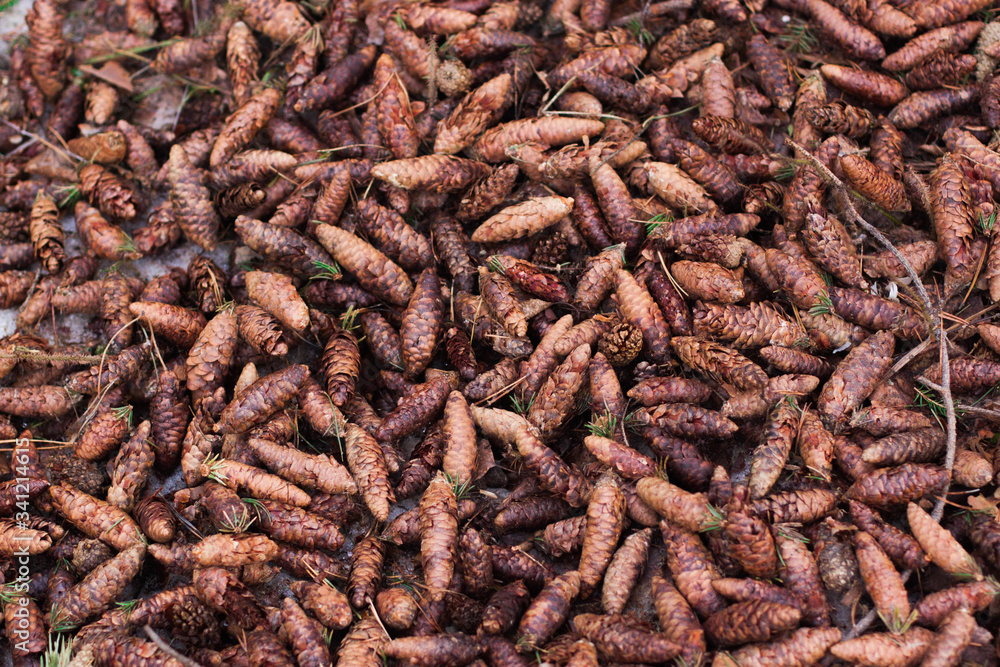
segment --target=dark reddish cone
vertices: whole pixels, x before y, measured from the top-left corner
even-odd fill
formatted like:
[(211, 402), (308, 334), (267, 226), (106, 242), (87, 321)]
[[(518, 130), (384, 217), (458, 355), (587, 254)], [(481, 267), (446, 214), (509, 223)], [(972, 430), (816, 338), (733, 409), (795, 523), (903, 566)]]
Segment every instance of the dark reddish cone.
[(392, 412), (387, 415), (374, 434), (379, 441), (394, 442), (428, 424), (444, 407), (451, 389), (449, 380), (444, 377), (438, 376), (428, 382), (415, 386), (413, 392), (403, 397)]
[(580, 579), (579, 573), (572, 571), (551, 580), (528, 607), (521, 619), (517, 633), (518, 639), (531, 645), (539, 645), (552, 636), (565, 621), (572, 601), (579, 591)]
[(493, 569), (497, 580), (508, 582), (522, 580), (533, 590), (539, 590), (555, 576), (555, 572), (549, 564), (538, 560), (519, 550), (499, 545), (491, 545), (491, 557)]
[(592, 641), (598, 648), (600, 652), (615, 659), (630, 660), (647, 660), (655, 662), (663, 662), (680, 653), (681, 646), (670, 640), (666, 635), (647, 629), (629, 617), (621, 616), (599, 616), (595, 614), (582, 614), (573, 618), (572, 625), (575, 630)]
[(518, 581), (501, 588), (491, 596), (483, 612), (481, 623), (481, 627), (486, 634), (495, 635), (504, 634), (515, 626), (520, 616), (528, 606), (530, 599), (529, 591), (522, 582)]
[(705, 629), (709, 638), (722, 645), (739, 645), (747, 643), (765, 641), (773, 635), (796, 626), (801, 615), (798, 609), (775, 603), (758, 600), (753, 600), (734, 604), (706, 619)]

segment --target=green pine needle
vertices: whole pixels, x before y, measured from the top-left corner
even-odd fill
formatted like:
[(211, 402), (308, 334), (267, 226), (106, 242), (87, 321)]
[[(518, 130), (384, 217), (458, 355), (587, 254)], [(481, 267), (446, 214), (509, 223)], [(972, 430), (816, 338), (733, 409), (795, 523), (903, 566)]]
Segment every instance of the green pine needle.
[(73, 642), (72, 638), (58, 634), (49, 634), (48, 639), (48, 645), (45, 652), (41, 658), (41, 667), (66, 667), (71, 663), (73, 648)]
[(525, 403), (516, 396), (512, 396), (512, 402), (513, 410), (518, 414), (523, 416), (529, 411), (535, 399), (533, 395), (530, 400)]
[(115, 418), (119, 420), (123, 420), (127, 421), (128, 426), (131, 427), (132, 423), (133, 409), (131, 405), (121, 406), (123, 407), (114, 408), (112, 412)]
[(997, 212), (995, 209), (989, 216), (984, 216), (981, 212), (979, 216), (979, 224), (980, 228), (984, 234), (988, 235), (992, 234), (996, 222)]
[(356, 330), (360, 325), (356, 320), (360, 311), (352, 305), (350, 305), (341, 318), (341, 326), (344, 330), (351, 331)]
[(602, 415), (596, 416), (585, 426), (591, 435), (612, 439), (618, 426), (618, 420), (616, 416), (609, 411), (605, 411)]
[(310, 280), (330, 280), (337, 281), (342, 278), (342, 270), (338, 263), (334, 260), (329, 263), (317, 260), (313, 260), (313, 265), (319, 272), (310, 277)]
[(818, 303), (814, 304), (808, 311), (811, 316), (818, 316), (830, 314), (833, 312), (833, 304), (828, 294), (824, 293), (817, 294)]
[(804, 54), (812, 52), (818, 45), (818, 40), (810, 24), (800, 20), (794, 19), (788, 24), (786, 33), (779, 37), (779, 43), (789, 51), (798, 54)]

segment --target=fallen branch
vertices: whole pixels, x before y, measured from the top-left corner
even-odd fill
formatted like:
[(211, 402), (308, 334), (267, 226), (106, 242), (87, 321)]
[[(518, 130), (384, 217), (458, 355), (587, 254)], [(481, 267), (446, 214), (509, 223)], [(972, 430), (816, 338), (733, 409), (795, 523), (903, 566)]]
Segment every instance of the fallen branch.
[[(947, 334), (944, 330), (942, 318), (939, 325), (939, 339), (940, 343), (939, 352), (941, 371), (941, 386), (940, 393), (945, 405), (946, 415), (946, 451), (944, 465), (950, 476), (954, 462), (957, 437), (956, 413), (951, 391), (950, 378), (950, 360), (947, 342)], [(936, 522), (940, 522), (943, 515), (945, 497), (947, 493), (947, 489), (937, 501), (931, 514)]]
[(79, 355), (51, 354), (34, 350), (30, 348), (21, 346), (15, 346), (12, 352), (0, 352), (0, 359), (14, 359), (18, 361), (67, 362), (86, 364), (92, 364), (102, 362), (102, 355)]
[[(811, 164), (842, 194), (847, 217), (870, 234), (880, 245), (894, 256), (903, 268), (917, 292), (929, 318), (936, 323), (934, 331), (939, 344), (939, 358), (942, 370), (941, 385), (933, 387), (940, 393), (945, 405), (946, 415), (946, 449), (944, 465), (950, 476), (954, 461), (957, 438), (957, 423), (950, 382), (950, 363), (947, 332), (944, 327), (944, 319), (939, 309), (934, 306), (919, 276), (907, 259), (882, 232), (862, 217), (851, 200), (844, 183), (817, 158), (803, 147), (790, 139), (786, 142), (802, 154), (803, 158)], [(873, 609), (846, 634), (844, 639), (850, 639), (864, 633), (877, 617), (877, 612)], [(901, 359), (893, 368), (906, 364), (929, 346), (929, 339), (917, 346)], [(931, 515), (937, 523), (941, 521), (948, 489), (944, 492), (936, 501)], [(912, 569), (901, 574), (904, 583), (911, 577)]]
[(1000, 411), (966, 404), (959, 404), (958, 409), (959, 409), (966, 413), (977, 415), (995, 423), (1000, 423)]
[[(950, 384), (950, 360), (948, 351), (947, 334), (943, 326), (943, 319), (939, 319), (938, 332), (940, 364), (942, 368), (941, 385), (922, 379), (920, 381), (940, 394), (944, 403), (946, 414), (946, 449), (944, 465), (950, 476), (954, 463), (957, 438), (957, 427), (955, 406), (953, 402)], [(877, 617), (877, 611), (873, 609), (855, 625), (845, 636), (845, 640), (854, 638), (865, 632)], [(936, 522), (940, 522), (943, 514), (948, 488), (936, 500), (931, 515)], [(904, 585), (912, 574), (912, 570), (908, 570), (902, 573), (902, 578)], [(1000, 413), (995, 414), (1000, 418)]]
[[(830, 169), (811, 153), (791, 139), (787, 139), (786, 143), (802, 153), (804, 159), (816, 168), (821, 174), (826, 179), (844, 194), (845, 211), (852, 222), (858, 225), (874, 237), (879, 244), (894, 256), (903, 268), (915, 287), (928, 315), (931, 319), (937, 319), (937, 309), (932, 304), (930, 297), (917, 273), (907, 259), (892, 243), (884, 234), (860, 215), (851, 201), (845, 185)], [(785, 156), (775, 155), (777, 160), (786, 160)]]

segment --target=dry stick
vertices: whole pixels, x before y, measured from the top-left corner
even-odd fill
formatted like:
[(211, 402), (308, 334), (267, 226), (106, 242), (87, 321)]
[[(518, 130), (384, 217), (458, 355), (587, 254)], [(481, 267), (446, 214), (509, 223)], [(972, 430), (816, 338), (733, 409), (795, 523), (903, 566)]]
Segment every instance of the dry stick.
[(963, 403), (958, 405), (958, 408), (965, 412), (983, 417), (983, 418), (996, 423), (1000, 422), (1000, 411), (995, 410), (993, 409), (980, 407)]
[[(896, 361), (896, 362), (890, 369), (883, 378), (882, 382), (886, 381), (907, 366), (913, 359), (926, 351), (932, 343), (933, 339), (928, 338), (914, 347)], [(952, 331), (963, 325), (956, 324), (944, 331), (946, 335)], [(954, 347), (954, 343), (948, 340), (948, 345)]]
[[(950, 361), (947, 343), (947, 335), (943, 330), (943, 318), (940, 325), (941, 329), (940, 342), (941, 388), (939, 392), (945, 404), (946, 413), (947, 441), (944, 465), (950, 477), (954, 462), (957, 436), (956, 431), (956, 417), (950, 383)], [(945, 497), (947, 489), (937, 501), (931, 514), (935, 521), (939, 523), (943, 514)]]
[(181, 103), (178, 107), (171, 129), (175, 130), (180, 118), (181, 113), (189, 98), (190, 88), (190, 84), (185, 84), (185, 90)]
[(166, 643), (153, 629), (149, 624), (145, 624), (144, 630), (147, 635), (158, 648), (163, 652), (187, 667), (202, 667), (201, 664), (181, 654)]
[(388, 80), (383, 86), (370, 97), (355, 104), (332, 114), (330, 117), (335, 117), (369, 103), (377, 99), (382, 92), (388, 85)]
[[(97, 388), (99, 393), (101, 391), (100, 376), (104, 369), (108, 351), (108, 346), (105, 346), (100, 357), (98, 369), (98, 383)], [(117, 336), (129, 327), (140, 321), (141, 318), (137, 316), (124, 324), (110, 336), (109, 343), (116, 340)], [(109, 388), (110, 390), (110, 382), (109, 387), (105, 390), (105, 394)]]
[(695, 4), (690, 0), (667, 0), (663, 2), (651, 3), (645, 3), (642, 10), (620, 17), (611, 21), (608, 26), (615, 27), (627, 27), (631, 22), (649, 17), (650, 18), (658, 18), (672, 11), (692, 8)]
[[(36, 442), (55, 443), (64, 446), (72, 443), (65, 441), (46, 439), (36, 437), (32, 437), (32, 442)], [(11, 439), (0, 439), (0, 444), (9, 443), (16, 443), (20, 442), (23, 438), (13, 438)]]
[[(105, 397), (113, 387), (113, 381), (106, 386), (102, 387), (99, 381), (97, 388), (97, 394), (88, 406), (84, 413), (75, 423), (72, 428), (78, 427), (69, 440), (74, 444), (77, 438), (83, 430), (97, 414), (97, 412)], [(120, 333), (133, 324), (139, 321), (140, 318), (136, 317), (123, 325), (111, 335), (110, 340), (114, 340)], [(99, 374), (103, 371), (105, 363), (107, 359), (107, 348), (106, 346), (101, 355), (97, 357)], [(151, 359), (155, 365), (155, 360), (153, 360), (151, 354)]]
[[(58, 450), (65, 449), (65, 445), (52, 445), (48, 446), (36, 446), (35, 449), (40, 451), (45, 450)], [(12, 453), (15, 449), (8, 449), (0, 448), (0, 453)]]
[(17, 147), (13, 149), (9, 152), (3, 155), (5, 159), (9, 158), (27, 149), (37, 143), (39, 143), (37, 137), (31, 137), (28, 141), (20, 143)]
[[(874, 237), (876, 241), (893, 255), (902, 267), (916, 289), (929, 317), (937, 319), (938, 323), (934, 329), (935, 335), (939, 342), (941, 370), (941, 385), (939, 391), (945, 405), (947, 444), (945, 455), (945, 466), (950, 476), (955, 460), (956, 427), (955, 418), (955, 407), (951, 397), (951, 376), (948, 353), (948, 335), (944, 328), (944, 319), (933, 305), (923, 283), (911, 264), (883, 233), (862, 217), (851, 201), (843, 182), (832, 173), (817, 157), (795, 142), (789, 139), (788, 144), (794, 148), (843, 194), (845, 211), (850, 219)], [(873, 609), (854, 625), (843, 639), (850, 639), (863, 633), (875, 620), (877, 612)], [(945, 492), (934, 504), (934, 510), (931, 514), (935, 521), (940, 522), (944, 509)], [(912, 569), (902, 573), (903, 584), (911, 577)], [(907, 355), (908, 362), (911, 355)]]
[(153, 350), (153, 354), (151, 356), (154, 368), (154, 372), (156, 372), (156, 362), (158, 358), (163, 371), (167, 369), (167, 366), (158, 347), (158, 345), (155, 334), (150, 328), (150, 332), (143, 331), (149, 335), (147, 339), (151, 341)]
[(930, 346), (932, 339), (928, 338), (917, 345), (910, 350), (898, 360), (890, 369), (883, 378), (882, 382), (890, 378), (900, 371), (915, 358), (927, 350)]
[[(844, 635), (842, 641), (846, 641), (854, 638), (864, 633), (879, 615), (877, 609), (872, 609), (846, 633)], [(908, 569), (901, 573), (901, 579), (904, 586), (913, 573), (913, 570)]]
[[(953, 467), (956, 445), (954, 431), (955, 417), (955, 408), (950, 389), (950, 362), (946, 346), (942, 347), (940, 354), (940, 363), (942, 367), (942, 384), (936, 384), (922, 376), (917, 379), (925, 385), (941, 394), (946, 413), (946, 424), (948, 436), (944, 465), (950, 474)], [(939, 523), (945, 502), (943, 494), (937, 501), (932, 512), (932, 515)], [(994, 412), (986, 410), (987, 414)]]
[[(817, 158), (792, 140), (787, 140), (788, 144), (800, 151), (806, 160), (815, 166), (844, 196), (845, 211), (850, 219), (869, 233), (886, 249), (890, 251), (907, 273), (916, 289), (929, 317), (937, 319), (937, 325), (934, 330), (939, 342), (939, 354), (942, 371), (941, 385), (939, 391), (945, 404), (947, 445), (945, 459), (945, 467), (950, 474), (953, 467), (957, 437), (956, 432), (956, 419), (950, 384), (950, 374), (947, 333), (944, 329), (944, 321), (938, 309), (934, 308), (920, 278), (908, 261), (882, 232), (877, 229), (860, 215), (850, 200), (844, 183), (838, 178)], [(852, 628), (844, 639), (849, 639), (862, 633), (869, 627), (876, 617), (876, 612), (873, 610)], [(931, 516), (939, 523), (943, 513), (946, 490), (936, 502)], [(912, 571), (903, 572), (903, 582), (907, 581)]]
[(555, 94), (552, 98), (546, 101), (546, 102), (536, 115), (541, 116), (547, 113), (552, 104), (566, 91), (572, 86), (578, 77), (574, 74)]
[(69, 444), (75, 444), (81, 433), (96, 415), (99, 408), (102, 404), (107, 394), (111, 389), (111, 385), (101, 390), (99, 388), (99, 393), (92, 398), (85, 411), (67, 431), (72, 433), (69, 440)]
[(14, 359), (20, 361), (65, 362), (82, 363), (98, 363), (102, 361), (102, 355), (71, 355), (49, 354), (41, 352), (37, 352), (26, 347), (16, 346), (13, 352), (0, 352), (0, 359)]
[[(944, 319), (939, 310), (933, 306), (920, 278), (908, 261), (882, 232), (869, 223), (858, 213), (849, 197), (845, 195), (844, 200), (846, 212), (851, 219), (874, 237), (881, 245), (892, 253), (904, 268), (916, 289), (926, 310), (926, 315), (938, 320), (934, 332), (939, 341), (939, 355), (942, 368), (941, 394), (946, 408), (947, 444), (945, 466), (950, 473), (953, 464), (956, 444), (956, 420), (950, 385), (950, 375), (947, 333), (944, 329)], [(807, 161), (811, 163), (839, 190), (846, 195), (846, 186), (820, 160), (792, 140), (787, 141), (794, 148), (801, 151)], [(943, 513), (943, 498), (935, 506), (932, 515), (938, 523)]]
[[(845, 185), (826, 165), (803, 147), (792, 140), (786, 138), (786, 143), (802, 153), (805, 160), (813, 165), (821, 174), (825, 178), (844, 194), (845, 210), (851, 220), (863, 228), (870, 234), (887, 250), (891, 252), (904, 269), (916, 288), (919, 295), (929, 317), (934, 317), (937, 309), (933, 307), (930, 298), (919, 277), (908, 260), (891, 242), (884, 234), (861, 216), (856, 209), (851, 201)], [(787, 161), (786, 156), (774, 155), (775, 159), (782, 161)]]
[(373, 615), (376, 619), (381, 628), (387, 637), (391, 639), (391, 635), (390, 634), (383, 623), (373, 602), (369, 597), (368, 604), (370, 609)]
[(491, 404), (504, 395), (508, 393), (521, 384), (528, 378), (522, 375), (519, 379), (501, 388), (477, 402), (476, 405)]
[(16, 125), (4, 119), (0, 119), (3, 124), (18, 132), (38, 141), (71, 164), (74, 164), (74, 160), (81, 162), (84, 161), (82, 157), (59, 147), (46, 140), (42, 137), (25, 129), (20, 128)]

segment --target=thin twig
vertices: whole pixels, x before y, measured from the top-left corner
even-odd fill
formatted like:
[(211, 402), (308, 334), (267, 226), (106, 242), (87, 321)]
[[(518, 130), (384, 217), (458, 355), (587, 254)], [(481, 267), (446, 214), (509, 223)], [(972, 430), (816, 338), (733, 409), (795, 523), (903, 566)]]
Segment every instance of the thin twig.
[(330, 115), (330, 118), (332, 118), (348, 112), (371, 102), (379, 97), (384, 89), (390, 84), (388, 80), (382, 87), (367, 99), (361, 101), (356, 104), (340, 110)]
[[(43, 450), (58, 450), (65, 449), (65, 445), (53, 445), (49, 446), (36, 446), (35, 449), (40, 451)], [(0, 453), (10, 453), (14, 451), (14, 448), (8, 449), (4, 448), (0, 448)]]
[[(878, 610), (873, 608), (844, 635), (843, 642), (852, 639), (864, 633), (878, 617)], [(905, 570), (901, 575), (902, 583), (905, 584), (913, 573), (913, 570)]]
[(387, 637), (391, 638), (391, 636), (387, 629), (383, 623), (373, 602), (369, 597), (368, 604), (370, 609), (373, 615)]
[(647, 18), (659, 18), (673, 11), (677, 11), (691, 8), (695, 4), (690, 0), (666, 0), (668, 1), (651, 4), (646, 3), (641, 10), (619, 17), (609, 22), (609, 26), (616, 27), (624, 27), (628, 26), (630, 22)]
[(958, 405), (958, 409), (962, 410), (963, 412), (977, 415), (995, 423), (1000, 423), (1000, 411), (988, 408), (984, 408), (963, 403)]
[[(912, 348), (904, 355), (897, 360), (884, 377), (882, 381), (883, 383), (900, 371), (916, 357), (927, 351), (935, 340), (928, 338)], [(946, 335), (952, 331), (963, 325), (957, 324), (944, 331)], [(952, 344), (949, 339), (949, 345), (954, 345)]]
[(174, 649), (161, 638), (148, 623), (144, 627), (144, 631), (153, 643), (162, 651), (187, 667), (203, 667), (201, 664), (185, 656)]
[(573, 75), (555, 94), (555, 95), (546, 102), (536, 115), (541, 116), (546, 114), (553, 103), (567, 90), (575, 83), (577, 76)]
[(38, 137), (30, 137), (28, 141), (22, 142), (15, 148), (11, 150), (11, 151), (4, 155), (4, 158), (9, 158), (27, 149), (37, 143), (39, 143)]
[[(945, 407), (946, 415), (946, 451), (944, 465), (950, 476), (954, 463), (957, 437), (956, 432), (957, 427), (955, 407), (952, 397), (950, 379), (950, 359), (948, 349), (948, 337), (943, 325), (943, 319), (939, 319), (938, 331), (939, 349), (939, 359), (942, 369), (941, 385), (934, 383), (924, 378), (920, 378), (921, 383), (940, 393)], [(845, 635), (844, 639), (850, 639), (860, 635), (869, 627), (876, 617), (876, 610), (872, 610)], [(943, 514), (948, 488), (935, 501), (931, 515), (936, 522), (940, 522)], [(902, 580), (904, 585), (912, 574), (912, 570), (908, 570), (902, 573)], [(1000, 412), (995, 414), (1000, 417)], [(985, 412), (993, 412), (981, 409)]]
[[(936, 323), (934, 331), (939, 344), (939, 357), (942, 370), (941, 385), (937, 388), (946, 407), (946, 452), (944, 466), (950, 475), (954, 462), (957, 434), (955, 407), (952, 400), (947, 332), (944, 327), (944, 316), (933, 304), (920, 278), (907, 259), (884, 234), (860, 215), (851, 200), (846, 187), (819, 159), (792, 140), (786, 140), (788, 144), (801, 153), (802, 157), (811, 164), (842, 194), (846, 213), (850, 220), (862, 228), (895, 257), (906, 272), (920, 299), (930, 320)], [(845, 640), (860, 635), (868, 628), (877, 616), (876, 610), (872, 610), (847, 633)], [(936, 502), (931, 515), (939, 523), (942, 517), (947, 489)], [(902, 573), (903, 583), (907, 581), (912, 573), (910, 569)], [(905, 358), (907, 362), (915, 355), (911, 352)], [(927, 349), (923, 343), (917, 348)]]
[(0, 352), (0, 359), (12, 359), (20, 361), (63, 362), (68, 362), (86, 364), (100, 363), (102, 359), (102, 355), (80, 355), (48, 354), (43, 352), (39, 352), (26, 347), (16, 346), (13, 352)]
[[(887, 250), (893, 255), (904, 269), (915, 287), (929, 317), (935, 319), (937, 309), (933, 306), (929, 296), (919, 276), (907, 259), (891, 242), (884, 234), (860, 215), (850, 200), (850, 196), (844, 196), (845, 210), (851, 220), (863, 228), (869, 233)], [(843, 182), (835, 175), (816, 157), (802, 146), (790, 139), (786, 139), (786, 143), (801, 152), (804, 159), (811, 164), (838, 189), (847, 194), (847, 188)], [(776, 154), (776, 159), (783, 160), (788, 159)]]
[(103, 388), (98, 387), (98, 393), (94, 395), (83, 414), (74, 423), (67, 432), (71, 433), (70, 438), (70, 444), (75, 444), (81, 433), (96, 416), (98, 411), (109, 391), (113, 388), (113, 384), (109, 384), (108, 386)]
[(526, 380), (527, 376), (522, 375), (520, 378), (490, 394), (480, 401), (476, 403), (477, 405), (484, 404), (490, 405), (511, 391)]
[[(55, 440), (32, 437), (32, 442), (35, 443), (41, 442), (48, 443), (54, 443), (60, 446), (65, 446), (71, 444), (70, 442), (61, 440)], [(21, 438), (13, 438), (11, 439), (0, 439), (0, 445), (8, 443), (17, 443), (21, 441)]]
[(69, 164), (74, 164), (74, 160), (83, 162), (83, 158), (67, 150), (65, 150), (53, 144), (42, 137), (25, 129), (21, 128), (5, 119), (0, 119), (0, 122), (22, 134), (34, 139), (65, 159)]
[(929, 338), (917, 345), (910, 350), (898, 360), (890, 369), (882, 381), (887, 380), (903, 369), (911, 361), (929, 348), (933, 339)]
[(171, 128), (172, 130), (176, 130), (177, 125), (180, 119), (182, 111), (187, 102), (189, 98), (190, 92), (190, 84), (186, 84), (184, 93), (180, 104), (177, 109)]
[[(947, 341), (947, 337), (942, 328), (940, 350), (940, 363), (942, 368), (941, 395), (945, 403), (946, 415), (946, 451), (944, 465), (950, 478), (954, 463), (957, 438), (956, 429), (956, 416), (954, 403), (952, 397), (950, 379), (950, 362)], [(936, 522), (940, 522), (943, 514), (946, 491), (936, 502), (931, 515)]]
[[(948, 336), (943, 330), (943, 320), (939, 326), (940, 331), (939, 360), (941, 368), (941, 383), (933, 387), (940, 394), (945, 407), (946, 419), (946, 447), (944, 465), (950, 476), (954, 463), (957, 438), (956, 412), (952, 396), (950, 378), (950, 358), (946, 341)], [(946, 491), (936, 501), (931, 515), (936, 522), (940, 522), (944, 509)]]

